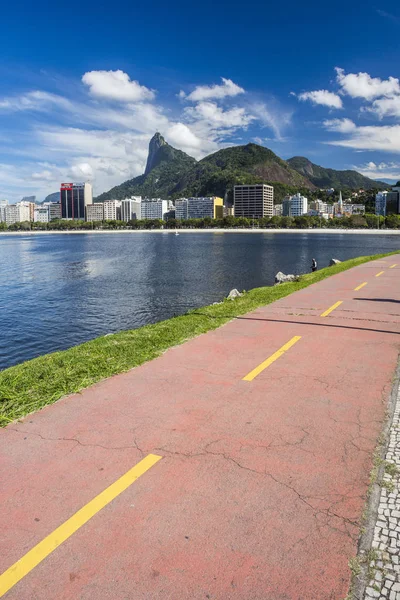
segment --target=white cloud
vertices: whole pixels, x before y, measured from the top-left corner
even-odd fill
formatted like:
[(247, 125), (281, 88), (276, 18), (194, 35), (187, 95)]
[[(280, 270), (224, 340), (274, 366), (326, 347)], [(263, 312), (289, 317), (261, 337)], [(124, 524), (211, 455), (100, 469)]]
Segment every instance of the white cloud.
[(390, 125), (386, 126), (364, 126), (353, 129), (347, 138), (326, 142), (331, 145), (346, 147), (358, 150), (371, 150), (396, 153), (400, 153), (400, 125)]
[(282, 141), (282, 130), (289, 125), (290, 125), (292, 117), (292, 113), (284, 110), (272, 102), (268, 104), (259, 101), (258, 103), (252, 104), (250, 108), (251, 112), (260, 120), (263, 125), (270, 128), (273, 132), (277, 141)]
[(110, 100), (114, 100), (124, 102), (134, 102), (152, 100), (155, 96), (154, 92), (146, 87), (141, 85), (136, 81), (130, 79), (129, 75), (121, 70), (115, 71), (93, 71), (85, 73), (82, 78), (82, 82), (89, 87), (90, 94), (96, 97)]
[(375, 163), (371, 161), (362, 165), (352, 166), (352, 168), (356, 170), (360, 173), (364, 175), (373, 179), (387, 179), (391, 180), (393, 179), (400, 180), (400, 163), (391, 162), (387, 163), (385, 162)]
[(223, 83), (221, 85), (203, 86), (198, 86), (191, 93), (187, 95), (182, 91), (179, 94), (180, 97), (195, 102), (212, 99), (222, 99), (226, 97), (233, 97), (245, 93), (245, 90), (229, 79), (221, 78)]
[(86, 162), (82, 162), (84, 163), (79, 163), (71, 166), (70, 171), (73, 179), (80, 180), (88, 181), (93, 179), (93, 170), (91, 165)]
[(245, 108), (234, 107), (225, 111), (215, 103), (203, 101), (192, 107), (185, 108), (185, 113), (191, 120), (198, 121), (206, 121), (212, 128), (216, 126), (219, 127), (235, 128), (240, 127), (247, 127), (254, 118), (252, 115), (246, 113)]
[(71, 110), (74, 104), (67, 99), (57, 95), (37, 90), (19, 96), (7, 97), (0, 100), (0, 110), (13, 112), (24, 111), (47, 111), (56, 107), (65, 110)]
[(45, 170), (38, 172), (33, 172), (30, 177), (34, 180), (41, 181), (52, 181), (53, 179), (53, 175), (51, 171), (47, 170)]
[(382, 118), (389, 117), (400, 118), (400, 94), (389, 98), (387, 97), (377, 99), (373, 102), (371, 106), (365, 107), (364, 111), (369, 112), (376, 114), (379, 119), (384, 119)]
[(386, 80), (371, 77), (368, 73), (364, 72), (354, 73), (350, 73), (346, 75), (343, 69), (336, 67), (337, 81), (341, 87), (342, 92), (354, 98), (362, 98), (366, 100), (372, 100), (384, 96), (391, 96), (395, 94), (400, 94), (400, 88), (399, 79), (392, 77)]
[(316, 90), (302, 93), (298, 95), (299, 100), (304, 101), (310, 100), (314, 105), (319, 105), (326, 106), (330, 108), (334, 108), (339, 109), (343, 108), (343, 104), (341, 98), (336, 94), (327, 90)]
[(327, 130), (337, 132), (344, 133), (348, 133), (357, 129), (356, 124), (351, 120), (347, 118), (340, 119), (326, 120), (322, 123)]
[[(170, 144), (199, 159), (229, 144), (229, 140), (234, 134), (236, 143), (241, 132), (255, 125), (271, 128), (276, 138), (282, 140), (281, 128), (290, 123), (291, 114), (284, 111), (276, 101), (255, 103), (251, 95), (240, 104), (224, 109), (217, 100), (244, 94), (244, 90), (228, 79), (223, 79), (221, 85), (200, 86), (188, 96), (195, 104), (183, 106), (179, 103), (168, 111), (161, 103), (149, 102), (154, 96), (153, 92), (133, 81), (122, 71), (93, 71), (84, 75), (79, 87), (90, 86), (91, 95), (79, 94), (79, 88), (75, 88), (74, 99), (41, 90), (29, 91), (19, 95), (0, 98), (0, 117), (15, 120), (13, 135), (0, 140), (1, 150), (17, 160), (15, 169), (11, 161), (0, 172), (0, 196), (14, 197), (31, 193), (42, 199), (49, 193), (57, 190), (61, 181), (92, 180), (96, 195), (144, 172), (147, 156), (149, 139), (158, 130)], [(110, 105), (107, 100), (121, 100), (118, 104)], [(23, 126), (18, 114), (25, 111)]]

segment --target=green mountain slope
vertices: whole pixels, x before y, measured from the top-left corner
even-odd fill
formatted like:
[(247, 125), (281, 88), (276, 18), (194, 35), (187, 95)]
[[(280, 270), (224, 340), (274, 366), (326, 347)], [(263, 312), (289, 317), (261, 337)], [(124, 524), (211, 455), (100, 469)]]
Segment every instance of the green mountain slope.
[(341, 171), (322, 167), (313, 163), (304, 157), (293, 157), (286, 162), (300, 174), (309, 179), (313, 184), (319, 188), (341, 188), (370, 189), (375, 188), (380, 189), (384, 189), (386, 184), (368, 178), (353, 170), (347, 170)]
[(204, 196), (213, 194), (223, 197), (230, 196), (235, 184), (265, 183), (282, 184), (284, 189), (288, 186), (293, 186), (297, 188), (315, 188), (312, 184), (304, 177), (291, 168), (288, 164), (268, 149), (254, 144), (248, 144), (243, 146), (239, 146), (223, 149), (201, 160), (186, 174), (181, 182), (177, 191), (182, 195), (195, 195)]
[(314, 189), (314, 185), (306, 178), (293, 169), (269, 149), (254, 144), (250, 144), (223, 149), (197, 162), (195, 159), (169, 145), (158, 132), (150, 141), (148, 159), (144, 175), (129, 180), (96, 197), (96, 201), (103, 201), (109, 199), (120, 199), (134, 195), (149, 197), (177, 198), (184, 196), (201, 196), (214, 195), (231, 199), (234, 184), (271, 183), (275, 186), (275, 196), (279, 198), (286, 194), (303, 189)]

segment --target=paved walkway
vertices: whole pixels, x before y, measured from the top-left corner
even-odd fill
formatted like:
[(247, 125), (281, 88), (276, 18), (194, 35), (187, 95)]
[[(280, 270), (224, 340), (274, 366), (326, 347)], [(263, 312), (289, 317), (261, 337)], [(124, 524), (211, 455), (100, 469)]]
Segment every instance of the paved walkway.
[(15, 600), (180, 600), (342, 600), (346, 595), (350, 580), (349, 559), (355, 556), (374, 450), (384, 422), (400, 348), (400, 254), (341, 273), (166, 352), (162, 357), (65, 399), (0, 431), (0, 450), (2, 474), (0, 524), (0, 595)]

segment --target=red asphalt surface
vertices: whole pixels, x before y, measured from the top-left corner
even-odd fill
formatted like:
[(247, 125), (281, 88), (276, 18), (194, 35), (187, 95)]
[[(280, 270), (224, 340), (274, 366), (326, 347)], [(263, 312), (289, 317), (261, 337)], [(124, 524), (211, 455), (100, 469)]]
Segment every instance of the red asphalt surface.
[[(284, 600), (341, 600), (346, 596), (350, 579), (348, 560), (356, 554), (360, 519), (365, 504), (373, 451), (381, 432), (398, 358), (400, 342), (400, 255), (363, 265), (316, 284), (166, 352), (162, 357), (62, 400), (0, 431), (1, 473), (0, 574), (150, 452), (164, 457), (14, 586), (4, 597), (11, 600), (137, 600), (141, 599)], [(296, 335), (302, 339), (250, 383), (241, 379)], [(344, 303), (326, 318), (318, 316), (340, 299)], [(369, 284), (357, 292), (353, 289), (366, 280)]]

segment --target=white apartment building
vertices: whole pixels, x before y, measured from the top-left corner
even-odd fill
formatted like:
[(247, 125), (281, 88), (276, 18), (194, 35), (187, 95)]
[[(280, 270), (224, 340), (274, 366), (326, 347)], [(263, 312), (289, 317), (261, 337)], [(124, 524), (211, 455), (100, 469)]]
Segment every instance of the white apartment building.
[(141, 219), (141, 206), (142, 200), (141, 196), (133, 196), (130, 198), (128, 198), (121, 201), (121, 220), (127, 222), (134, 219), (139, 220)]
[(117, 200), (111, 200), (103, 202), (104, 208), (104, 220), (121, 220), (121, 201)]
[(282, 216), (283, 206), (282, 204), (275, 204), (274, 207), (274, 216)]
[(258, 218), (268, 216), (273, 216), (274, 206), (273, 200), (274, 194), (274, 187), (264, 184), (257, 184), (255, 185), (238, 185), (234, 186), (234, 213), (236, 217)]
[(301, 216), (307, 214), (308, 208), (308, 199), (299, 193), (292, 196), (286, 197), (283, 201), (283, 216), (290, 216), (294, 217), (297, 216)]
[(7, 205), (5, 208), (5, 221), (7, 225), (11, 225), (15, 223), (31, 220), (31, 210), (30, 203), (24, 202), (20, 202), (14, 205)]
[(157, 199), (146, 199), (141, 201), (141, 219), (164, 219), (169, 209), (169, 204), (167, 200)]
[(378, 215), (382, 216), (386, 216), (386, 206), (388, 191), (381, 191), (376, 194), (375, 199), (375, 214)]
[(218, 197), (192, 197), (176, 201), (175, 210), (175, 218), (180, 220), (183, 219), (199, 219), (210, 218), (212, 219), (223, 218), (223, 199)]
[(41, 205), (43, 206), (35, 206), (34, 211), (34, 222), (48, 223), (49, 221), (49, 205), (45, 206)]
[(91, 222), (100, 222), (104, 220), (104, 207), (103, 203), (99, 202), (100, 203), (96, 203), (88, 204), (86, 207), (86, 221)]
[(5, 210), (8, 205), (8, 200), (4, 199), (2, 200), (0, 200), (0, 222), (4, 222), (6, 221), (5, 214)]
[(15, 223), (20, 222), (19, 214), (19, 210), (18, 206), (15, 204), (13, 205), (9, 205), (5, 207), (5, 221), (7, 226), (11, 225)]

